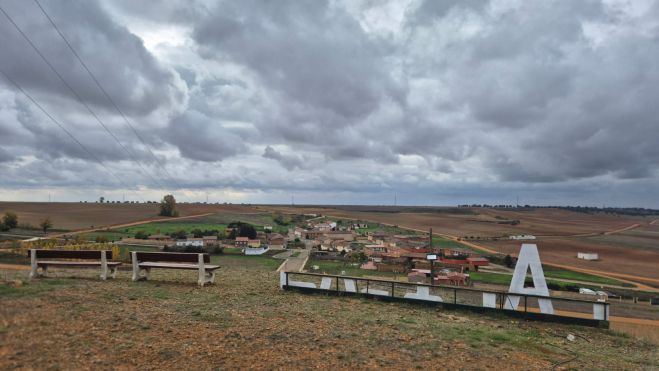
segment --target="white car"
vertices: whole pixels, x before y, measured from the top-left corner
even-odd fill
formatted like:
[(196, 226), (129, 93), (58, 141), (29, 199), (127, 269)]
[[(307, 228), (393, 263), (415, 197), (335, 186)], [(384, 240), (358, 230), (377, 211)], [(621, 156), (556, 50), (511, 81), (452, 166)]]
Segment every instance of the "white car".
[(595, 295), (597, 295), (597, 293), (593, 290), (586, 288), (580, 288), (579, 291), (580, 294)]

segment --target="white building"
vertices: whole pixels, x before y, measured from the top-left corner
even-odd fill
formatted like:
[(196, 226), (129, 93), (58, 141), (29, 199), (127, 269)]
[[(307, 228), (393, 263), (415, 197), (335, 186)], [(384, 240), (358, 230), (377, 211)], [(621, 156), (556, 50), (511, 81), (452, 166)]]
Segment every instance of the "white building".
[(322, 231), (328, 231), (336, 228), (337, 225), (336, 222), (327, 221), (329, 222), (320, 223), (316, 225), (315, 224), (315, 229)]
[(577, 258), (590, 261), (599, 260), (598, 254), (596, 253), (583, 253), (579, 252), (577, 255)]
[(176, 246), (179, 247), (185, 247), (189, 246), (202, 247), (204, 246), (204, 239), (202, 238), (188, 238), (190, 239), (182, 240), (177, 240), (176, 242)]
[(514, 236), (509, 236), (509, 239), (514, 240), (535, 240), (536, 238), (536, 236), (532, 235), (512, 235)]

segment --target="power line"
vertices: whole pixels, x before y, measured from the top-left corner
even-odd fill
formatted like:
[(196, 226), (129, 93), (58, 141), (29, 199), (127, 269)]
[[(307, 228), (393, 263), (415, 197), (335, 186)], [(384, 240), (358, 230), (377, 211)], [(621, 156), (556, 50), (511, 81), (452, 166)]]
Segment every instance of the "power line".
[(38, 0), (34, 0), (37, 5), (59, 35), (66, 44), (72, 53), (84, 68), (99, 89), (109, 101), (115, 109), (121, 116), (128, 127), (132, 130), (135, 135), (146, 148), (160, 168), (164, 171), (177, 188), (182, 188), (174, 178), (155, 155), (150, 147), (131, 123), (126, 116), (103, 87), (98, 80), (85, 63), (49, 15), (42, 6)]
[[(92, 152), (85, 146), (68, 130), (58, 121), (54, 117), (48, 113), (46, 109), (28, 93), (15, 81), (6, 73), (2, 70), (0, 70), (1, 74), (36, 106), (54, 123), (72, 139), (76, 143), (92, 158), (100, 165), (111, 175), (118, 180), (121, 185), (125, 188), (130, 190), (130, 188), (124, 183), (122, 179), (115, 174)], [(145, 201), (136, 192), (132, 191), (140, 200)]]
[(0, 10), (27, 42), (63, 83), (74, 95), (78, 101), (78, 102), (82, 104), (103, 128), (119, 145), (129, 156), (144, 172), (144, 173), (160, 187), (165, 188), (161, 183), (148, 172), (132, 152), (128, 150), (100, 119), (76, 91), (66, 81), (61, 75), (41, 52), (31, 40), (14, 21), (4, 9), (0, 5)]

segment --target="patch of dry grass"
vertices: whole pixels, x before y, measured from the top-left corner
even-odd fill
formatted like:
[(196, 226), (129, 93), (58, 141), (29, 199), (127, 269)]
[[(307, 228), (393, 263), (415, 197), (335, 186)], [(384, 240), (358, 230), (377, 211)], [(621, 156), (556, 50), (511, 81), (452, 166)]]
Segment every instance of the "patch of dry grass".
[[(308, 295), (278, 290), (278, 275), (265, 265), (230, 264), (219, 271), (216, 285), (200, 288), (195, 285), (195, 273), (183, 271), (152, 271), (152, 281), (132, 283), (127, 272), (120, 272), (116, 280), (103, 282), (97, 280), (95, 271), (59, 271), (54, 278), (25, 282), (26, 272), (1, 271), (5, 282), (0, 294), (0, 369), (27, 368), (173, 368), (190, 369), (238, 368), (279, 369), (322, 368), (384, 368), (399, 369), (422, 368), (477, 368), (548, 369), (553, 364), (579, 356), (565, 367), (603, 369), (638, 369), (659, 367), (659, 358), (654, 345), (603, 330), (552, 324), (524, 322), (457, 311), (445, 311), (409, 304), (387, 303), (364, 299)], [(578, 336), (574, 343), (564, 339), (569, 332)], [(73, 272), (78, 278), (68, 278)]]

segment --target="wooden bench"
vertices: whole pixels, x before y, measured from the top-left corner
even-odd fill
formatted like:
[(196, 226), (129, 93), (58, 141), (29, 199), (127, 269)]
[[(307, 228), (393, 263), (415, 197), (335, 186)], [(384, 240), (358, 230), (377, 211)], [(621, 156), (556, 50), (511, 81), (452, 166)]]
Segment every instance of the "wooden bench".
[[(106, 280), (108, 276), (108, 270), (110, 270), (110, 277), (115, 279), (117, 268), (121, 263), (119, 262), (108, 262), (112, 257), (112, 251), (98, 250), (50, 250), (30, 249), (29, 254), (31, 261), (31, 267), (30, 278), (47, 276), (48, 266), (55, 266), (67, 268), (94, 267), (101, 267), (101, 273), (100, 278)], [(70, 259), (68, 260), (59, 260), (61, 259)], [(41, 272), (37, 271), (41, 268)]]
[(131, 252), (133, 272), (132, 281), (147, 280), (151, 269), (156, 268), (177, 269), (198, 270), (198, 285), (203, 286), (207, 283), (214, 283), (215, 271), (221, 267), (217, 265), (210, 265), (210, 255), (201, 253), (175, 253), (153, 252)]

